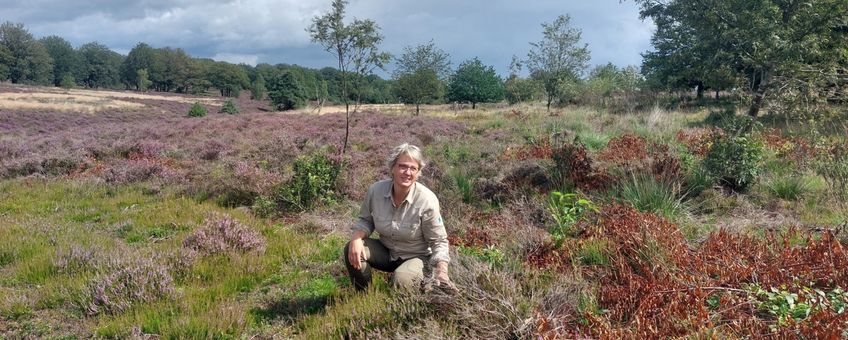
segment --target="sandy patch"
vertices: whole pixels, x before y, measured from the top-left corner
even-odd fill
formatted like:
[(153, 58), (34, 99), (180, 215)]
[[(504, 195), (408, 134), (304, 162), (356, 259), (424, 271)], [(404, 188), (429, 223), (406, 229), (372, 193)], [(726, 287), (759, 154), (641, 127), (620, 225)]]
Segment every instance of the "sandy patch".
[(132, 100), (149, 100), (166, 101), (191, 104), (197, 101), (207, 105), (220, 105), (220, 99), (214, 98), (196, 98), (192, 97), (161, 95), (131, 92), (72, 89), (68, 90), (59, 88), (16, 86), (19, 91), (13, 92), (0, 92), (0, 109), (15, 110), (45, 110), (65, 112), (96, 112), (111, 109), (138, 109), (146, 106)]

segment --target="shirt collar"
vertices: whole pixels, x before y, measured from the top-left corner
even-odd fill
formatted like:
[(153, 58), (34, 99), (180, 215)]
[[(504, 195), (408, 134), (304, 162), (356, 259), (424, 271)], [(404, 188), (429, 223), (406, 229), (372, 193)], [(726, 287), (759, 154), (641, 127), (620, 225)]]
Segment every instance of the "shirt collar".
[[(413, 195), (416, 190), (417, 186), (417, 182), (418, 181), (414, 182), (412, 187), (410, 191), (405, 198), (404, 201), (409, 202), (410, 204), (412, 203)], [(386, 198), (390, 200), (392, 199), (393, 182), (390, 181), (390, 186), (389, 184), (388, 189), (384, 196)]]

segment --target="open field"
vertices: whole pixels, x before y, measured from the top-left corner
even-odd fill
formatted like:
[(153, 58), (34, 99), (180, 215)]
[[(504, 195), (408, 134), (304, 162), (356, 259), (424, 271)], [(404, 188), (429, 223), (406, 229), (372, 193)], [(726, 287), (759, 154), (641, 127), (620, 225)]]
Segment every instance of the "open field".
[[(284, 114), (267, 110), (267, 104), (239, 97), (240, 115), (216, 113), (222, 99), (99, 91), (60, 90), (0, 85), (0, 250), (0, 339), (113, 337), (214, 338), (633, 338), (848, 337), (848, 251), (848, 205), (844, 204), (845, 133), (837, 133), (820, 143), (763, 123), (744, 137), (762, 151), (753, 178), (735, 191), (710, 166), (713, 155), (724, 144), (729, 125), (707, 124), (711, 107), (679, 113), (660, 109), (615, 116), (592, 108), (572, 107), (547, 112), (540, 104), (453, 110), (449, 105), (424, 107), (421, 116), (411, 116), (411, 107), (364, 107), (352, 116), (350, 149), (343, 158), (338, 155), (346, 119), (337, 106)], [(382, 274), (366, 294), (355, 293), (339, 260), (350, 224), (368, 185), (386, 174), (383, 164), (388, 149), (404, 141), (422, 146), (430, 162), (419, 179), (439, 196), (452, 248), (451, 276), (462, 291), (454, 296), (438, 289), (403, 293), (389, 289)], [(320, 169), (320, 160), (343, 161), (329, 191), (312, 198), (310, 209), (293, 208), (286, 201), (302, 176), (295, 163)], [(188, 118), (185, 112), (197, 100), (211, 109), (205, 118)], [(12, 105), (18, 102), (40, 102), (45, 106)]]

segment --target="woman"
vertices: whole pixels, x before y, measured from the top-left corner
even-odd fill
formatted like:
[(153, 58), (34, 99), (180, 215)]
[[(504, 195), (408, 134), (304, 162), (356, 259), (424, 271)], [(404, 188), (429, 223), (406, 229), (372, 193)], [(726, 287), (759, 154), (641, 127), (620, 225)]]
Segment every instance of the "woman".
[[(371, 185), (361, 207), (358, 220), (352, 228), (352, 236), (345, 248), (345, 263), (354, 286), (359, 290), (365, 290), (371, 281), (371, 267), (382, 271), (393, 272), (392, 283), (395, 287), (415, 288), (424, 277), (425, 265), (428, 272), (432, 271), (439, 284), (455, 289), (448, 276), (449, 246), (437, 198), (433, 192), (417, 181), (418, 176), (425, 165), (420, 149), (416, 146), (405, 143), (393, 149), (386, 162), (392, 179), (379, 181)], [(375, 230), (380, 234), (379, 239), (368, 238)]]

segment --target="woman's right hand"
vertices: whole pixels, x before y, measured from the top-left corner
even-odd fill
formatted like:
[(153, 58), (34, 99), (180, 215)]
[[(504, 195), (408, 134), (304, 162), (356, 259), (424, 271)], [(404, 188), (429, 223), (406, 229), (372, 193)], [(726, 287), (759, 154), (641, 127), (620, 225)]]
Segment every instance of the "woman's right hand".
[(348, 260), (352, 267), (358, 270), (362, 269), (361, 266), (361, 260), (365, 260), (364, 242), (362, 238), (357, 238), (350, 241), (348, 256)]

